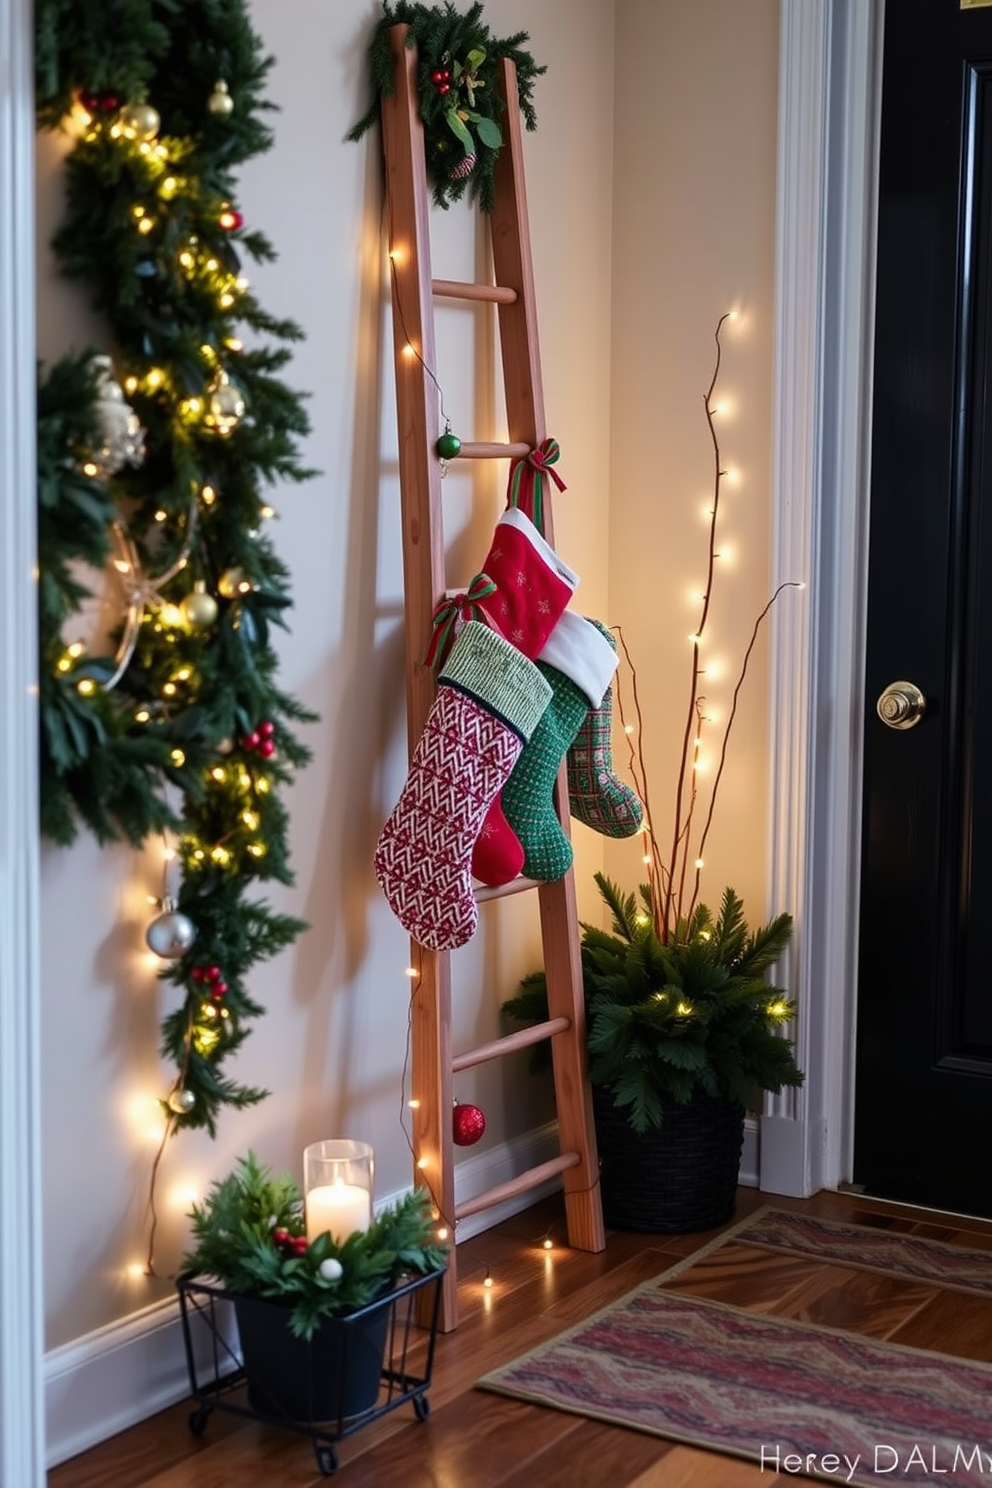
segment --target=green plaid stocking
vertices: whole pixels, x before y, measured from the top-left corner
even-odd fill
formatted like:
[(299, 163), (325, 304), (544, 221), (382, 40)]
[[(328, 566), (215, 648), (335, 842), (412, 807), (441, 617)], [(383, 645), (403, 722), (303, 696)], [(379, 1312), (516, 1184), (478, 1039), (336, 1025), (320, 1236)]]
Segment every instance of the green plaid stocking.
[(573, 856), (571, 845), (561, 827), (554, 809), (552, 791), (561, 763), (589, 709), (588, 695), (562, 672), (539, 660), (536, 666), (551, 686), (552, 697), (502, 789), (501, 802), (506, 819), (524, 850), (523, 875), (541, 882), (550, 882), (562, 877), (570, 868)]
[[(570, 811), (572, 816), (594, 830), (613, 838), (627, 838), (639, 830), (643, 815), (641, 804), (633, 789), (619, 780), (613, 772), (611, 749), (612, 739), (612, 689), (608, 687), (600, 706), (589, 709), (567, 754), (567, 773)], [(616, 644), (610, 631), (597, 620), (592, 622), (616, 650)]]

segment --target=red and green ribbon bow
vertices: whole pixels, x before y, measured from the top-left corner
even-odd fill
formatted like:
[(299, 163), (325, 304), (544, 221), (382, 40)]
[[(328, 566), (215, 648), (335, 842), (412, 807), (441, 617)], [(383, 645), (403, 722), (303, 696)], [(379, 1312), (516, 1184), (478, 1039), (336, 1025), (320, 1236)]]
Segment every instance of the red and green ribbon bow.
[(552, 438), (547, 438), (526, 456), (511, 463), (506, 507), (517, 507), (529, 517), (541, 534), (545, 534), (544, 510), (545, 476), (553, 480), (559, 491), (564, 491), (567, 486), (552, 467), (559, 457), (560, 449), (558, 442)]
[(424, 660), (426, 666), (439, 667), (445, 661), (452, 644), (462, 625), (471, 620), (478, 620), (499, 631), (499, 626), (479, 602), (495, 592), (497, 587), (487, 574), (481, 573), (474, 577), (467, 591), (446, 598), (436, 607), (432, 620), (433, 631)]

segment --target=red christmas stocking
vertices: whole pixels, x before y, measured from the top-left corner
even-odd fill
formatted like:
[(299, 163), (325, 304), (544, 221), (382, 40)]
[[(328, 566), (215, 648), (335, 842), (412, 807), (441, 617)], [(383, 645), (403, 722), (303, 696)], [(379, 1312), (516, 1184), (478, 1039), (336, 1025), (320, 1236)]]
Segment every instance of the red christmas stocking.
[(494, 627), (531, 661), (538, 656), (569, 602), (578, 583), (578, 576), (562, 561), (526, 514), (511, 507), (500, 518), (483, 570), (495, 584), (495, 591), (478, 602)]
[[(468, 613), (485, 620), (531, 660), (543, 649), (570, 599), (579, 579), (558, 556), (525, 512), (510, 507), (501, 517), (482, 570), (466, 594), (443, 602), (435, 616), (435, 633), (426, 659), (430, 664), (449, 642)], [(473, 850), (472, 874), (482, 882), (492, 884), (508, 882), (520, 873), (524, 852), (503, 815), (497, 794), (488, 812)]]
[(382, 829), (374, 856), (375, 873), (390, 907), (413, 938), (432, 949), (452, 949), (467, 942), (477, 929), (478, 909), (471, 887), (471, 852), (489, 806), (498, 793), (551, 697), (551, 689), (534, 664), (487, 626), (474, 620), (463, 627), (439, 675), (439, 686), (399, 801)]

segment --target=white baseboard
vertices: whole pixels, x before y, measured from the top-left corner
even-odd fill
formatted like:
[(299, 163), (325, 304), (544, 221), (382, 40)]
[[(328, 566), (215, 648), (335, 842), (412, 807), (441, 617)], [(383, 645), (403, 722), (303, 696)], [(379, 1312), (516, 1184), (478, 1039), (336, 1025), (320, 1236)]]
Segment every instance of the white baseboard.
[(155, 1304), (47, 1353), (44, 1366), (47, 1466), (54, 1466), (174, 1403), (189, 1392), (177, 1298)]
[[(177, 1300), (169, 1299), (92, 1332), (47, 1354), (44, 1369), (47, 1431), (47, 1466), (53, 1467), (189, 1396), (189, 1382)], [(471, 1198), (554, 1156), (558, 1152), (557, 1125), (553, 1123), (459, 1162), (456, 1171), (456, 1193), (459, 1201)], [(457, 1238), (460, 1242), (480, 1233), (559, 1189), (562, 1181), (556, 1177), (537, 1189), (460, 1221)], [(747, 1119), (740, 1183), (757, 1187), (758, 1123)], [(401, 1192), (383, 1197), (383, 1206), (403, 1196)]]

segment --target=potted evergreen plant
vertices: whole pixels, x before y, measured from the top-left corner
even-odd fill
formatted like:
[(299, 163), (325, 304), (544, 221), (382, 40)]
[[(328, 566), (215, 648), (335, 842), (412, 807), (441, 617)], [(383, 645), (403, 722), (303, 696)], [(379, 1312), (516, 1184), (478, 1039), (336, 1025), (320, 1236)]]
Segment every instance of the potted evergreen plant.
[(226, 1178), (215, 1182), (205, 1200), (190, 1209), (194, 1246), (183, 1258), (180, 1291), (208, 1278), (220, 1283), (235, 1309), (250, 1404), (259, 1414), (297, 1421), (344, 1419), (370, 1409), (377, 1399), (390, 1314), (389, 1295), (405, 1279), (442, 1271), (447, 1250), (435, 1242), (429, 1195), (419, 1187), (377, 1215), (370, 1225), (337, 1242), (327, 1231), (307, 1241), (302, 1194), (292, 1174), (275, 1177), (250, 1151)]
[[(728, 887), (716, 918), (702, 902), (674, 928), (667, 942), (657, 933), (649, 885), (626, 895), (602, 873), (595, 880), (613, 918), (610, 932), (584, 923), (581, 949), (589, 1063), (601, 1167), (604, 1215), (613, 1228), (686, 1232), (723, 1223), (733, 1212), (746, 1113), (760, 1093), (802, 1084), (792, 1042), (779, 1032), (795, 1011), (793, 1001), (766, 980), (765, 972), (777, 961), (792, 933), (792, 918), (784, 913), (755, 931), (748, 928), (741, 899)], [(504, 1004), (504, 1012), (520, 1022), (538, 1022), (548, 1017), (545, 973), (541, 969), (524, 978), (519, 995)]]

